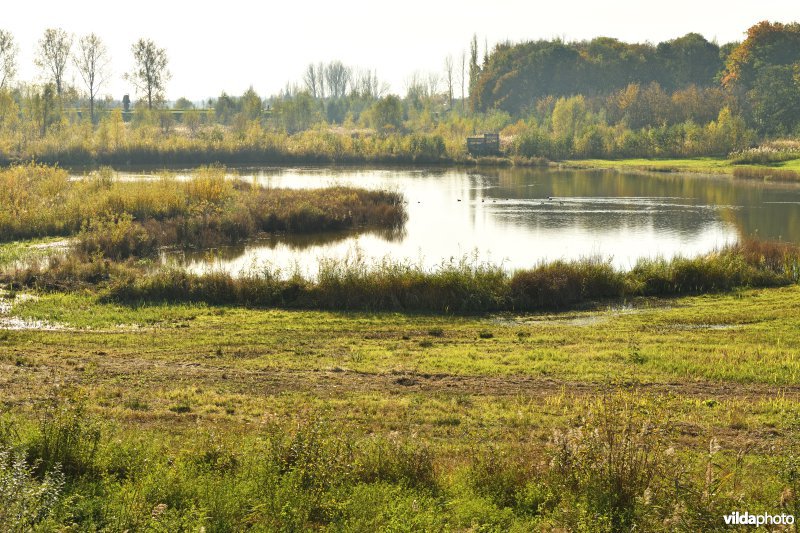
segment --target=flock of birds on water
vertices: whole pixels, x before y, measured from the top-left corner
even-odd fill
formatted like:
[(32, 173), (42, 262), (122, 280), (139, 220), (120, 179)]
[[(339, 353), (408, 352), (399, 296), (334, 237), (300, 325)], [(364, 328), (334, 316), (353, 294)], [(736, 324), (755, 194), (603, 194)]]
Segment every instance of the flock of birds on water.
[[(564, 205), (564, 201), (560, 200), (558, 200), (554, 197), (548, 196), (547, 199), (548, 202), (558, 201), (559, 205)], [(546, 201), (542, 201), (534, 204), (535, 205), (544, 205)], [(458, 198), (456, 202), (462, 202), (462, 199)], [(497, 200), (493, 198), (492, 203), (496, 203)], [(503, 200), (507, 201), (511, 199), (509, 198), (504, 198)], [(481, 203), (485, 203), (485, 199), (481, 199)], [(417, 204), (421, 204), (421, 201), (417, 201)], [(407, 203), (409, 202), (404, 202)]]

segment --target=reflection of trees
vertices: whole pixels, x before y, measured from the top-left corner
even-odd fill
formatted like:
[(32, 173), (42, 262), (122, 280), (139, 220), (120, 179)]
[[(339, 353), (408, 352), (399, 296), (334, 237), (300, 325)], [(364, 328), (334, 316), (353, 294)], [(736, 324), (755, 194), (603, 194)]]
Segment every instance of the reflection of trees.
[[(525, 169), (514, 168), (481, 171), (485, 177), (497, 185), (483, 192), (488, 199), (543, 199), (549, 196), (566, 198), (585, 197), (591, 198), (628, 197), (675, 198), (675, 204), (721, 206), (718, 210), (694, 209), (676, 206), (661, 208), (651, 213), (641, 206), (627, 206), (640, 209), (641, 213), (621, 213), (616, 217), (611, 213), (594, 213), (569, 217), (569, 206), (564, 207), (560, 221), (558, 212), (531, 213), (524, 222), (548, 225), (548, 218), (552, 224), (563, 227), (564, 219), (569, 218), (570, 225), (588, 228), (611, 224), (664, 226), (686, 231), (699, 230), (702, 225), (719, 219), (734, 226), (741, 235), (796, 242), (800, 243), (800, 187), (784, 184), (767, 184), (760, 182), (677, 174), (641, 174), (610, 171), (558, 171), (531, 168)], [(607, 207), (615, 208), (612, 201)]]
[(365, 228), (356, 230), (300, 234), (277, 234), (269, 235), (238, 245), (227, 246), (199, 251), (181, 251), (168, 254), (173, 257), (177, 257), (184, 262), (198, 262), (214, 260), (231, 261), (243, 256), (247, 251), (257, 248), (273, 250), (279, 246), (284, 246), (293, 251), (301, 251), (314, 247), (335, 244), (357, 236), (373, 235), (389, 242), (395, 242), (401, 240), (405, 237), (405, 229)]

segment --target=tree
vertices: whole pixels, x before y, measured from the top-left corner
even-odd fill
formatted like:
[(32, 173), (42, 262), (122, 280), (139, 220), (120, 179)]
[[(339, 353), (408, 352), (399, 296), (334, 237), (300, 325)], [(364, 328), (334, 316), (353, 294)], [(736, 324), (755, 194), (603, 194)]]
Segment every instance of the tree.
[(466, 73), (466, 51), (462, 51), (461, 60), (461, 66), (460, 75), (459, 79), (461, 88), (461, 100), (462, 112), (464, 112), (465, 101), (465, 97)]
[(402, 126), (403, 110), (401, 100), (392, 94), (376, 101), (370, 110), (369, 115), (369, 122), (376, 130), (381, 131), (397, 130)]
[(453, 55), (448, 55), (445, 59), (445, 80), (447, 85), (448, 91), (448, 95), (449, 109), (452, 109), (453, 101), (454, 72)]
[(263, 104), (261, 99), (251, 85), (246, 92), (242, 96), (240, 101), (241, 112), (246, 120), (258, 120), (261, 116)]
[(184, 111), (194, 109), (195, 107), (194, 103), (189, 100), (185, 97), (179, 97), (175, 102), (172, 109), (178, 110), (182, 110)]
[(18, 52), (18, 48), (14, 41), (13, 35), (8, 31), (0, 29), (0, 89), (6, 88), (7, 84), (12, 80), (16, 73), (16, 57)]
[(477, 35), (474, 34), (471, 42), (470, 43), (470, 52), (469, 75), (469, 89), (470, 95), (472, 95), (477, 85), (479, 74), (480, 76), (480, 67), (478, 64), (478, 50)]
[(439, 74), (435, 72), (429, 72), (427, 76), (427, 93), (430, 98), (435, 97), (438, 92), (439, 86)]
[(153, 109), (153, 104), (163, 102), (166, 83), (172, 77), (167, 68), (168, 61), (165, 49), (157, 47), (151, 39), (139, 39), (132, 47), (135, 64), (133, 71), (125, 75), (125, 79), (131, 81), (139, 92), (143, 93), (146, 97), (149, 109)]
[(320, 109), (318, 104), (308, 92), (300, 92), (293, 96), (280, 98), (274, 101), (273, 112), (279, 124), (290, 134), (305, 130), (321, 119)]
[(30, 98), (30, 110), (32, 114), (33, 122), (37, 124), (39, 128), (40, 137), (44, 137), (47, 133), (48, 127), (54, 122), (55, 118), (53, 114), (55, 103), (56, 92), (52, 83), (47, 83), (42, 89), (40, 94), (38, 88), (34, 88)]
[(713, 84), (716, 76), (723, 67), (721, 59), (719, 46), (706, 40), (703, 36), (696, 33), (690, 33), (682, 37), (658, 44), (657, 49), (657, 55), (663, 65), (665, 76), (661, 77), (662, 82), (666, 84), (666, 89), (673, 90), (695, 84), (706, 86)]
[(57, 96), (61, 97), (63, 90), (63, 82), (72, 44), (72, 36), (67, 33), (62, 29), (58, 28), (50, 28), (45, 31), (44, 37), (39, 41), (39, 46), (35, 63), (40, 69), (44, 71), (46, 76), (55, 86)]
[(95, 122), (95, 100), (100, 88), (107, 81), (109, 59), (107, 48), (97, 35), (93, 33), (80, 38), (76, 55), (73, 59), (75, 65), (85, 85), (88, 92), (90, 107), (90, 118), (93, 125)]
[(235, 99), (227, 94), (223, 91), (213, 104), (214, 110), (217, 121), (223, 124), (229, 124), (233, 118), (233, 117), (239, 110), (239, 106)]
[(748, 29), (747, 38), (729, 54), (722, 83), (749, 106), (752, 120), (763, 133), (780, 134), (790, 133), (800, 126), (800, 112), (797, 107), (800, 103), (800, 23), (783, 24), (763, 21)]
[(323, 62), (318, 62), (316, 69), (316, 76), (318, 88), (319, 96), (320, 99), (324, 100), (326, 97), (325, 72), (325, 68)]
[(352, 70), (339, 61), (335, 61), (327, 65), (325, 72), (325, 80), (329, 93), (332, 98), (340, 98), (346, 96), (348, 87), (352, 78)]
[(376, 71), (367, 69), (359, 69), (355, 74), (351, 84), (351, 93), (366, 99), (373, 99), (378, 98), (384, 94), (389, 89), (386, 84), (379, 81)]
[(308, 65), (308, 66), (304, 74), (303, 80), (305, 85), (306, 90), (313, 98), (322, 98), (322, 92), (320, 86), (322, 79), (318, 77), (318, 71), (313, 63)]
[(424, 103), (429, 97), (427, 80), (425, 75), (419, 71), (415, 71), (406, 79), (406, 99), (412, 108), (421, 109), (424, 107)]

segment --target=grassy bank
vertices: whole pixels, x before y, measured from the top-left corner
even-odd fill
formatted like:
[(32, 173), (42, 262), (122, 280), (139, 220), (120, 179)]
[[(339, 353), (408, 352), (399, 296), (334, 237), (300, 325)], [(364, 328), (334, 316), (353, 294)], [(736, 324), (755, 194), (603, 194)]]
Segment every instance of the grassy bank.
[(782, 161), (758, 163), (759, 164), (739, 163), (734, 159), (719, 157), (708, 157), (704, 158), (668, 159), (630, 159), (610, 160), (596, 159), (574, 160), (565, 161), (557, 164), (569, 168), (614, 169), (624, 171), (673, 172), (726, 175), (730, 175), (738, 178), (780, 181), (782, 180), (795, 181), (800, 180), (800, 159), (796, 158)]
[[(41, 528), (205, 530), (448, 530), (701, 531), (722, 529), (722, 516), (734, 508), (774, 514), (797, 512), (795, 465), (800, 398), (797, 388), (800, 292), (796, 286), (665, 301), (647, 300), (626, 311), (613, 309), (557, 315), (462, 317), (254, 310), (177, 304), (133, 308), (100, 302), (91, 294), (45, 294), (17, 301), (10, 314), (25, 322), (48, 320), (53, 328), (0, 331), (0, 383), (4, 396), (0, 444), (4, 452), (0, 477), (14, 481), (4, 495), (5, 505)], [(19, 524), (0, 512), (3, 527)]]

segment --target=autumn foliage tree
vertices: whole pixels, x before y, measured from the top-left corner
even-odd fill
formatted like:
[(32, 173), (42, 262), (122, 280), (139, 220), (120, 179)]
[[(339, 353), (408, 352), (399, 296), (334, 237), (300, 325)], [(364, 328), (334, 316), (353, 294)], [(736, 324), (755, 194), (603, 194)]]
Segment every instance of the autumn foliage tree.
[(762, 132), (770, 134), (782, 134), (794, 132), (800, 125), (800, 23), (783, 24), (764, 21), (753, 26), (748, 30), (746, 39), (734, 49), (728, 58), (722, 80), (725, 87), (747, 104), (752, 121)]

